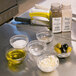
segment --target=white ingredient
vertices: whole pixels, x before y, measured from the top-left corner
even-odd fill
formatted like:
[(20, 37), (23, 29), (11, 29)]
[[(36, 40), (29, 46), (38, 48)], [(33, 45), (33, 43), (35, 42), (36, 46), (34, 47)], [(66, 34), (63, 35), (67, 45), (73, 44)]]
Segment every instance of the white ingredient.
[(26, 46), (27, 42), (24, 40), (18, 40), (13, 43), (12, 44), (13, 47), (16, 48), (24, 48)]
[(38, 66), (42, 71), (46, 72), (50, 72), (54, 70), (55, 68), (56, 70), (56, 68), (59, 64), (58, 59), (56, 57), (52, 56), (48, 56), (48, 57), (41, 60), (39, 60), (38, 65)]
[(39, 38), (39, 40), (47, 43), (52, 41), (53, 37), (52, 35), (52, 37), (48, 37), (44, 36), (44, 37)]

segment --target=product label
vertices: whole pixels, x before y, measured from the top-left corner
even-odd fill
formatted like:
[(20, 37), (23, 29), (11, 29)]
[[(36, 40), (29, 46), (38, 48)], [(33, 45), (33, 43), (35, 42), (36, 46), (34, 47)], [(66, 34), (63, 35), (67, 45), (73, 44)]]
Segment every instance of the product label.
[(61, 19), (63, 18), (59, 17), (57, 18), (53, 18), (52, 21), (52, 29), (53, 33), (56, 33), (61, 32)]
[(63, 17), (63, 22), (62, 27), (62, 31), (71, 31), (71, 21), (72, 23), (71, 19), (72, 21), (71, 17)]

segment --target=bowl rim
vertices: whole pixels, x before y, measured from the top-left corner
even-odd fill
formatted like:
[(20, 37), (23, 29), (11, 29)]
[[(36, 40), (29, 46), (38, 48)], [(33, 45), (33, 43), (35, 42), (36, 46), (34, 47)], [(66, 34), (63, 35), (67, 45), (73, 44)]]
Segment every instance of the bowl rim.
[[(17, 37), (21, 37), (25, 38), (26, 43), (28, 43), (29, 41), (29, 39), (27, 35), (13, 35), (12, 38), (11, 36), (9, 41), (11, 46), (13, 46), (12, 43), (13, 40)], [(28, 44), (26, 44), (26, 45), (27, 45)]]
[[(29, 47), (33, 45), (34, 44), (38, 43), (41, 44), (44, 48), (42, 49), (46, 51), (47, 47), (46, 43), (42, 42), (38, 40), (33, 40), (29, 42), (28, 43), (26, 46), (27, 51), (30, 52)], [(43, 44), (44, 45), (42, 45), (42, 44)], [(32, 55), (33, 55), (33, 54), (32, 53)]]
[(43, 34), (47, 32), (49, 33), (50, 32), (52, 36), (55, 35), (51, 32), (53, 31), (40, 31), (42, 32), (37, 32), (36, 34), (37, 38), (39, 34)]
[[(24, 51), (25, 55), (22, 57), (18, 59), (12, 59), (10, 58), (11, 61), (19, 60), (17, 61), (24, 59), (25, 58), (27, 53), (25, 53), (24, 49), (19, 49), (19, 50), (20, 50)], [(6, 51), (5, 56), (8, 61), (7, 56), (8, 52), (10, 51), (14, 51), (18, 50), (18, 49), (13, 48), (10, 48), (10, 49)]]
[(71, 52), (68, 53), (56, 54), (59, 58), (65, 58), (70, 56)]
[[(41, 31), (43, 32), (38, 32), (37, 31), (36, 36), (38, 40), (41, 38), (38, 36), (46, 33), (49, 33), (50, 32), (51, 37), (53, 40), (54, 34), (51, 32), (53, 31)], [(47, 41), (41, 40), (42, 41), (46, 42)], [(51, 39), (51, 41), (52, 41), (52, 40)]]
[(57, 56), (53, 55), (47, 55), (47, 56), (42, 59), (44, 59), (50, 56), (52, 56), (56, 58), (57, 65), (51, 69), (49, 70), (51, 71), (46, 71), (42, 70), (39, 66), (39, 61), (43, 60), (41, 59), (42, 60), (38, 59), (37, 61), (37, 65), (40, 70), (46, 72), (51, 72), (55, 70), (59, 65), (59, 60)]

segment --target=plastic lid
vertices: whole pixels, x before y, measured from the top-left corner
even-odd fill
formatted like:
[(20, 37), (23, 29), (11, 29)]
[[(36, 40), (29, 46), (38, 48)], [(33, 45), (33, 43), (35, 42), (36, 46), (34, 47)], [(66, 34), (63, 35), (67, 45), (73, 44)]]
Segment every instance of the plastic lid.
[(62, 9), (67, 9), (71, 8), (71, 4), (70, 3), (66, 3), (66, 2), (62, 4)]
[(60, 3), (52, 3), (51, 5), (51, 9), (60, 9), (61, 6)]

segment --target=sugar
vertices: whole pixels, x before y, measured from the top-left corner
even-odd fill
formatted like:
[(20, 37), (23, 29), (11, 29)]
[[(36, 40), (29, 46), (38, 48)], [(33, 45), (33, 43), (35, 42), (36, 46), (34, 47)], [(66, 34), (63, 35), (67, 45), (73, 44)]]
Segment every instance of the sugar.
[(27, 42), (24, 40), (18, 40), (16, 41), (11, 45), (15, 48), (24, 48), (26, 46)]

